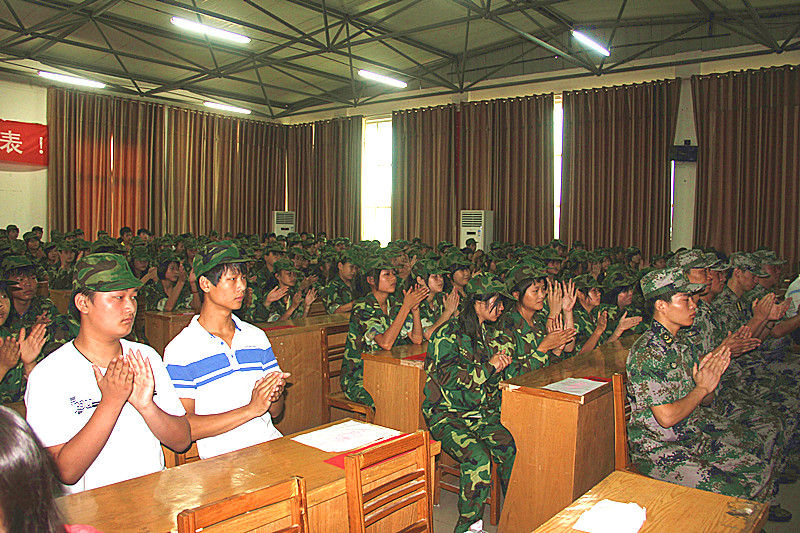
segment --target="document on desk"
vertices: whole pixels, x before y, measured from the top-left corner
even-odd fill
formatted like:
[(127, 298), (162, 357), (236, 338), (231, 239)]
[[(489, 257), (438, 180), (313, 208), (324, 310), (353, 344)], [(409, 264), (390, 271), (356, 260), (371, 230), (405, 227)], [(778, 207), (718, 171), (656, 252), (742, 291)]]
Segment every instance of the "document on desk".
[(319, 449), (326, 452), (337, 453), (364, 447), (376, 442), (400, 435), (401, 431), (356, 421), (347, 421), (329, 427), (297, 436), (291, 439), (299, 443)]
[(566, 379), (547, 385), (541, 388), (553, 391), (561, 392), (578, 396), (582, 396), (604, 385), (606, 383), (588, 379), (578, 378), (566, 378)]
[(583, 513), (572, 529), (588, 533), (637, 533), (643, 525), (646, 519), (646, 509), (632, 502), (626, 504), (606, 499), (596, 503), (593, 507)]

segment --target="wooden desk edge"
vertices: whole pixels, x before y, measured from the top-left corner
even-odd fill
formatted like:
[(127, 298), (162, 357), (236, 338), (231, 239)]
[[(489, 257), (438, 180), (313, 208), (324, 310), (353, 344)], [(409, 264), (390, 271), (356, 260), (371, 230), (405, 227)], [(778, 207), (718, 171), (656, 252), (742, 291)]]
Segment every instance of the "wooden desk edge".
[(599, 397), (611, 392), (611, 383), (605, 382), (600, 386), (582, 395), (577, 395), (546, 389), (539, 387), (535, 388), (522, 386), (506, 382), (501, 382), (500, 387), (501, 390), (506, 390), (510, 392), (518, 393), (571, 403), (584, 404), (589, 402)]

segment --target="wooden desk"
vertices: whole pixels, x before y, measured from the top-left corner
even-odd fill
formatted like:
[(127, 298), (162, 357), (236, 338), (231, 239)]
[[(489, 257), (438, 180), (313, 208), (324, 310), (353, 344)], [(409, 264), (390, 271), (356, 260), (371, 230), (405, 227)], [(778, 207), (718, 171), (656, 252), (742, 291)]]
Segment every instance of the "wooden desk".
[[(633, 502), (646, 509), (647, 518), (640, 533), (664, 533), (679, 530), (684, 533), (719, 532), (759, 532), (765, 523), (768, 515), (768, 504), (744, 500), (669, 483), (626, 472), (615, 471), (577, 500), (537, 529), (534, 533), (573, 533), (573, 527), (582, 513), (599, 501), (607, 499), (625, 503)], [(750, 516), (731, 516), (728, 511), (746, 511), (752, 509)]]
[(150, 345), (163, 357), (164, 349), (175, 336), (185, 327), (189, 324), (195, 313), (192, 311), (143, 311), (145, 334)]
[[(310, 531), (323, 533), (344, 532), (349, 530), (344, 470), (323, 461), (338, 454), (328, 453), (294, 442), (288, 436), (279, 439), (213, 458), (173, 468), (131, 480), (59, 498), (59, 504), (65, 515), (67, 523), (91, 525), (106, 533), (122, 531), (155, 532), (175, 531), (176, 517), (180, 511), (285, 480), (294, 475), (304, 477), (307, 486)], [(378, 531), (397, 531), (397, 522), (379, 526)], [(442, 447), (435, 441), (431, 447), (432, 458)]]
[(609, 382), (582, 397), (540, 388), (568, 377), (597, 377), (610, 379), (615, 372), (624, 372), (628, 352), (634, 338), (630, 336), (621, 341), (607, 344), (591, 352), (501, 383), (502, 396), (501, 421), (515, 439), (517, 453), (498, 530), (505, 533), (530, 532), (591, 488), (614, 470), (614, 429), (612, 388)]
[(407, 345), (397, 346), (388, 351), (384, 350), (362, 354), (364, 365), (364, 386), (375, 402), (375, 423), (405, 432), (411, 432), (421, 429), (427, 429), (421, 410), (426, 375), (424, 369), (424, 360), (408, 360), (403, 358), (427, 352), (427, 342), (420, 345)]
[(49, 297), (53, 303), (54, 303), (60, 314), (66, 314), (69, 308), (71, 293), (73, 292), (70, 290), (56, 289), (49, 289)]

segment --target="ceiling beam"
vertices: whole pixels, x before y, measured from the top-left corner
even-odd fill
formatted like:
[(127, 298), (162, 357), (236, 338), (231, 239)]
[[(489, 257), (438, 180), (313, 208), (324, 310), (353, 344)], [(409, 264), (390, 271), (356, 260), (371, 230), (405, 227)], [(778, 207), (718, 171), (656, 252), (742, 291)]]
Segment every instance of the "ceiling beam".
[(749, 0), (742, 0), (748, 13), (753, 21), (758, 31), (762, 37), (770, 46), (776, 52), (780, 53), (782, 50), (770, 31), (767, 28), (760, 17), (758, 13), (753, 7)]

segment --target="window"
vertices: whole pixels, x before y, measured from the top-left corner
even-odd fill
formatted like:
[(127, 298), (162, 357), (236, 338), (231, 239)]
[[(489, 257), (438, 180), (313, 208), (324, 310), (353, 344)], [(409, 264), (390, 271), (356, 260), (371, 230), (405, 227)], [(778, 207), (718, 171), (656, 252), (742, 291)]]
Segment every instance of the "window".
[(554, 221), (554, 238), (558, 239), (560, 234), (560, 219), (562, 176), (562, 160), (563, 138), (563, 101), (561, 95), (555, 95), (554, 100), (554, 112), (553, 116), (554, 128), (554, 185), (553, 189), (554, 193), (553, 203)]
[(392, 179), (392, 122), (390, 118), (370, 118), (365, 121), (362, 157), (361, 236), (363, 240), (379, 240), (384, 247), (391, 241), (391, 201)]

